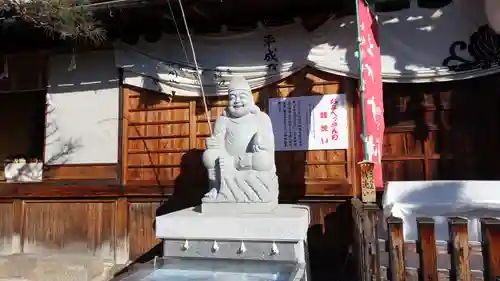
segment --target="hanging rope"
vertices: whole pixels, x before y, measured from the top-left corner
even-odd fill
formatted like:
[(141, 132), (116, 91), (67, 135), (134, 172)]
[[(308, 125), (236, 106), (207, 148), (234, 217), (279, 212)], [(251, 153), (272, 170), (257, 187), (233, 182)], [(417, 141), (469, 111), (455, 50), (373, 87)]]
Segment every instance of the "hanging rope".
[(203, 86), (199, 68), (194, 47), (185, 15), (182, 3), (182, 0), (178, 0), (184, 24), (190, 45), (194, 62), (195, 68), (196, 68), (197, 76), (200, 87), (202, 98), (203, 103), (206, 117), (209, 128), (210, 134), (211, 136), (213, 133), (210, 119), (211, 117), (208, 108), (207, 102)]

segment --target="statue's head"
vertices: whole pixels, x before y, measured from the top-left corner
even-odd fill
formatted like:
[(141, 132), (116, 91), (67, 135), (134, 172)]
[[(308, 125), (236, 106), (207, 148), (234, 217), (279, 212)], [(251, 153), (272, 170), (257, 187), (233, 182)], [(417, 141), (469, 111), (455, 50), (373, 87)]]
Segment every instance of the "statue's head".
[(245, 78), (236, 76), (232, 79), (229, 84), (228, 89), (228, 98), (229, 100), (227, 109), (228, 113), (231, 117), (237, 118), (242, 117), (253, 112), (255, 106), (250, 86), (249, 85)]

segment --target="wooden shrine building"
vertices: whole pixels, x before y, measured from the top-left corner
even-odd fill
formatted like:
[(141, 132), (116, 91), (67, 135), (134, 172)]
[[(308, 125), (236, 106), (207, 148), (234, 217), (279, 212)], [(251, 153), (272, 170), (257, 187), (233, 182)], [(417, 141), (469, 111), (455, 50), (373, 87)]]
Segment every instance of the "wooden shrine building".
[[(0, 155), (6, 164), (24, 159), (28, 164), (43, 163), (41, 179), (35, 182), (17, 182), (0, 170), (0, 254), (64, 251), (94, 255), (116, 263), (149, 260), (162, 251), (154, 235), (154, 219), (158, 215), (197, 204), (206, 189), (206, 175), (200, 159), (209, 132), (207, 119), (214, 121), (226, 104), (226, 98), (208, 78), (206, 88), (208, 115), (193, 76), (192, 57), (178, 1), (129, 1), (103, 3), (92, 8), (108, 29), (109, 41), (97, 48), (45, 38), (38, 30), (16, 21), (2, 30), (0, 72)], [(361, 140), (355, 126), (360, 121), (357, 112), (356, 34), (353, 22), (354, 4), (347, 0), (328, 1), (190, 0), (183, 4), (200, 65), (216, 79), (217, 70), (222, 70), (222, 76), (246, 75), (253, 86), (256, 104), (267, 112), (269, 99), (317, 95), (344, 94), (346, 99), (347, 145), (344, 149), (276, 151), (281, 202), (305, 204), (312, 209), (312, 225), (309, 236), (313, 280), (349, 277), (351, 233), (344, 230), (352, 224), (348, 199), (360, 195), (358, 167)], [(487, 51), (461, 54), (462, 46), (499, 46), (484, 39), (491, 35), (485, 19), (471, 14), (472, 0), (425, 1), (395, 0), (377, 4), (383, 62), (385, 133), (382, 147), (384, 180), (498, 179), (497, 167), (500, 115), (500, 95), (496, 94), (499, 68), (493, 58), (491, 65), (486, 64)], [(272, 62), (266, 59), (266, 47), (277, 51), (277, 70), (266, 72)], [(265, 47), (264, 36), (273, 36), (276, 45)]]

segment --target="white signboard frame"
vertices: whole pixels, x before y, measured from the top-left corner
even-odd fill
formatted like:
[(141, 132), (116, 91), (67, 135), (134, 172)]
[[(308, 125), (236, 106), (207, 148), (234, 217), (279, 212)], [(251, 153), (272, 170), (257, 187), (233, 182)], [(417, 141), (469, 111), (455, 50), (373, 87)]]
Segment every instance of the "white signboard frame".
[(273, 98), (269, 99), (269, 115), (271, 119), (273, 127), (275, 140), (275, 151), (282, 151), (332, 150), (344, 149), (348, 149), (349, 143), (347, 106), (345, 94), (329, 94), (327, 95), (322, 95), (280, 98)]

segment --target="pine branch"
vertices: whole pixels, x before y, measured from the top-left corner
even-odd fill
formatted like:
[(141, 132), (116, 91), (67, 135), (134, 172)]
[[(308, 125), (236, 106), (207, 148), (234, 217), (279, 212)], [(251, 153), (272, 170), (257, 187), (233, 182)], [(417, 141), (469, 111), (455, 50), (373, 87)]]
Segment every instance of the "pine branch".
[(106, 40), (106, 31), (94, 17), (92, 12), (88, 8), (86, 0), (0, 0), (0, 10), (13, 10), (24, 20), (31, 23), (37, 27), (43, 28), (49, 35), (54, 37), (58, 35), (61, 39), (87, 40), (95, 44), (99, 44)]

